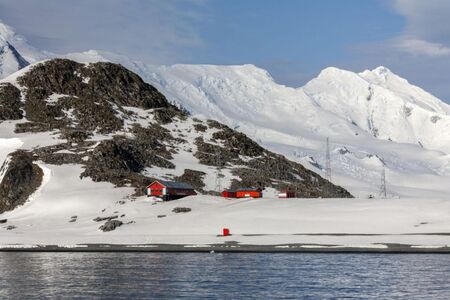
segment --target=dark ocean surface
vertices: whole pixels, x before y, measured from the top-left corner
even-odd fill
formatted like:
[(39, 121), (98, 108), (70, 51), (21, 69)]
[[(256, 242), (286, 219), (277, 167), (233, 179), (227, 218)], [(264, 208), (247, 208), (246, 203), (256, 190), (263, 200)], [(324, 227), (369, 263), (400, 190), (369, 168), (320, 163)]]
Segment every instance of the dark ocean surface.
[(13, 253), (5, 252), (0, 254), (0, 299), (177, 299), (181, 298), (194, 299), (272, 299), (276, 298), (291, 299), (450, 299), (450, 255), (427, 254), (276, 254), (228, 253), (224, 254), (188, 253)]

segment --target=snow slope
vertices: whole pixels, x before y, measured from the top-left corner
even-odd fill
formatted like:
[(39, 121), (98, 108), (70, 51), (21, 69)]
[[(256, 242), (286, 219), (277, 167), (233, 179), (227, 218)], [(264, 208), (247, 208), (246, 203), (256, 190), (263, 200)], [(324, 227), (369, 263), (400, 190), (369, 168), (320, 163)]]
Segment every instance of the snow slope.
[[(51, 170), (51, 180), (42, 189), (42, 193), (31, 202), (11, 212), (3, 214), (1, 218), (9, 218), (7, 225), (17, 226), (13, 231), (0, 228), (0, 247), (11, 245), (71, 245), (93, 243), (120, 244), (184, 244), (188, 247), (228, 242), (238, 242), (243, 244), (268, 245), (304, 244), (304, 247), (323, 245), (338, 247), (355, 247), (374, 248), (396, 243), (424, 247), (445, 247), (450, 245), (450, 237), (446, 234), (450, 225), (450, 201), (433, 199), (398, 199), (394, 200), (366, 199), (285, 199), (267, 198), (256, 200), (231, 200), (210, 196), (197, 196), (169, 202), (157, 202), (147, 197), (131, 198), (126, 196), (132, 190), (125, 188), (114, 188), (109, 184), (91, 182), (88, 178), (81, 181), (76, 180), (76, 168), (65, 166), (44, 166)], [(116, 214), (125, 224), (114, 231), (105, 233), (97, 229), (103, 222), (92, 221), (97, 217), (108, 217)], [(188, 207), (193, 210), (188, 213), (172, 213), (174, 207)], [(221, 231), (225, 226), (231, 230), (232, 236), (220, 237)], [(70, 222), (73, 216), (77, 216), (76, 221)]]

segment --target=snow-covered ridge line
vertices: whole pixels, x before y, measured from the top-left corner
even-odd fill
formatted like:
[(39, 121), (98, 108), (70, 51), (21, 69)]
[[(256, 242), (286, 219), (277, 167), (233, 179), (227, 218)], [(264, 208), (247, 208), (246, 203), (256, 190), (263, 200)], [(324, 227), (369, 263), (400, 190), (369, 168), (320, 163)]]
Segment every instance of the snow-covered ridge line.
[[(352, 153), (343, 154), (334, 152), (332, 165), (335, 183), (345, 186), (355, 194), (363, 197), (378, 193), (380, 166), (363, 158), (367, 156), (376, 156), (382, 159), (386, 165), (391, 196), (448, 195), (443, 183), (450, 174), (450, 106), (422, 89), (411, 84), (385, 67), (356, 73), (335, 68), (327, 68), (303, 87), (293, 88), (276, 83), (267, 71), (253, 65), (231, 66), (177, 64), (172, 66), (155, 66), (136, 61), (124, 56), (102, 51), (90, 50), (85, 52), (59, 55), (40, 52), (40, 58), (63, 57), (86, 63), (109, 61), (121, 64), (138, 74), (164, 94), (169, 101), (185, 108), (197, 117), (215, 119), (245, 133), (271, 150), (283, 154), (317, 172), (323, 172), (324, 160), (324, 140), (330, 136), (333, 150), (345, 147)], [(17, 77), (17, 73), (6, 80), (14, 82)]]

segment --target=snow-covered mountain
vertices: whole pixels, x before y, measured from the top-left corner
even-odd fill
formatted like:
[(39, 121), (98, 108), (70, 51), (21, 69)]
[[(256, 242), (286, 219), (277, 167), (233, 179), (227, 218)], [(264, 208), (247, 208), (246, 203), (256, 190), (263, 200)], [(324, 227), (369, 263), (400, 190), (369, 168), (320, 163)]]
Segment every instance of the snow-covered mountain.
[(293, 88), (278, 84), (267, 71), (252, 65), (231, 66), (191, 65), (156, 66), (138, 62), (124, 56), (106, 52), (90, 50), (85, 52), (60, 55), (45, 53), (40, 56), (69, 58), (81, 62), (111, 61), (121, 64), (137, 73), (163, 93), (172, 102), (185, 108), (196, 117), (214, 119), (245, 133), (273, 151), (283, 154), (313, 170), (323, 174), (325, 163), (325, 141), (328, 136), (331, 140), (332, 172), (334, 182), (347, 188), (355, 195), (364, 197), (378, 193), (382, 166), (386, 165), (387, 173), (388, 193), (392, 196), (445, 196), (450, 190), (446, 183), (450, 176), (450, 106), (422, 89), (413, 85), (384, 67), (357, 73), (328, 67), (303, 87)]
[[(145, 64), (120, 55), (95, 50), (60, 55), (36, 51), (5, 25), (0, 32), (8, 53), (2, 60), (9, 63), (0, 76), (15, 72), (0, 81), (0, 243), (0, 249), (33, 248), (44, 244), (65, 247), (87, 247), (86, 243), (134, 244), (138, 247), (160, 247), (156, 244), (179, 244), (183, 247), (208, 247), (212, 244), (234, 247), (240, 243), (258, 245), (273, 245), (274, 249), (295, 247), (376, 248), (398, 251), (398, 244), (406, 245), (407, 249), (437, 249), (448, 251), (449, 202), (448, 195), (450, 191), (449, 106), (433, 96), (382, 67), (359, 74), (334, 68), (326, 69), (304, 87), (292, 88), (276, 83), (267, 71), (252, 65), (232, 66), (192, 65), (157, 66)], [(201, 195), (176, 201), (160, 203), (141, 195), (144, 186), (154, 178), (173, 179), (191, 183)], [(264, 200), (228, 200), (212, 196), (219, 188), (250, 186), (255, 184), (266, 187)], [(326, 138), (330, 138), (332, 177), (333, 185), (316, 174), (324, 174)], [(385, 166), (389, 199), (365, 199), (371, 194), (377, 196), (382, 167)], [(296, 189), (299, 196), (315, 199), (278, 199), (275, 193), (284, 189)], [(90, 64), (81, 64), (65, 59), (50, 60), (37, 64), (33, 62), (56, 57), (62, 57)], [(120, 66), (97, 61), (117, 62), (141, 75), (144, 80)], [(233, 236), (220, 236), (223, 226), (231, 227)], [(116, 231), (105, 233), (100, 230), (111, 221)], [(177, 213), (180, 208), (190, 208), (190, 213)], [(181, 106), (191, 112), (191, 116), (172, 104)], [(342, 186), (349, 190), (357, 199), (343, 199), (351, 195)]]
[(325, 161), (325, 141), (328, 136), (331, 140), (333, 180), (349, 189), (357, 195), (378, 194), (382, 165), (386, 163), (388, 187), (391, 196), (447, 195), (448, 189), (445, 183), (450, 173), (450, 106), (383, 67), (358, 73), (328, 67), (302, 88), (292, 88), (276, 83), (268, 72), (252, 65), (235, 66), (187, 65), (159, 66), (145, 78), (160, 89), (172, 100), (182, 105), (196, 116), (216, 119), (246, 133), (274, 151), (284, 154), (303, 163), (318, 172), (323, 172)]
[(40, 51), (28, 45), (26, 40), (21, 36), (16, 34), (12, 28), (0, 22), (0, 78), (4, 78), (25, 67), (32, 63), (46, 59), (50, 55)]

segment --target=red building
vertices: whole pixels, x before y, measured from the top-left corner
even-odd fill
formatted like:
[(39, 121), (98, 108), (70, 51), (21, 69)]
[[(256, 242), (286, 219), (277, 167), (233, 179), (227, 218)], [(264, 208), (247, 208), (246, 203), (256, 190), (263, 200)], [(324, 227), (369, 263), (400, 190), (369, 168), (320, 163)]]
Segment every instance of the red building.
[(281, 191), (278, 195), (279, 198), (294, 198), (296, 197), (296, 193), (293, 191)]
[(264, 195), (262, 195), (262, 190), (259, 188), (241, 188), (234, 191), (230, 190), (226, 190), (222, 192), (222, 196), (224, 197), (231, 198), (260, 198)]
[(228, 198), (236, 198), (236, 192), (234, 191), (229, 190), (225, 190), (222, 192), (222, 196)]
[(181, 182), (166, 181), (160, 180), (156, 180), (146, 187), (146, 193), (150, 198), (150, 196), (162, 198), (164, 200), (170, 200), (179, 199), (188, 196), (193, 195), (197, 195), (193, 187), (189, 184)]

